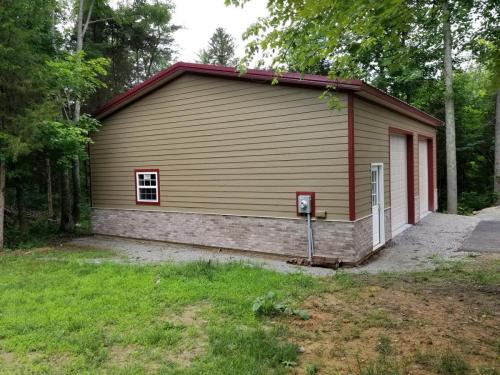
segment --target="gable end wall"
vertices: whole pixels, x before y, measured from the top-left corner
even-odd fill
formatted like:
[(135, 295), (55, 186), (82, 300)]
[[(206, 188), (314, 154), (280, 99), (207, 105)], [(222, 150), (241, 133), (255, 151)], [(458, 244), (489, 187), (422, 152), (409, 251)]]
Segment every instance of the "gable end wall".
[[(328, 211), (328, 220), (348, 220), (347, 141), (347, 107), (332, 111), (319, 97), (321, 90), (256, 83), (190, 74), (185, 74), (166, 85), (104, 119), (102, 129), (93, 137), (94, 143), (90, 148), (93, 208), (153, 210), (186, 213), (202, 213), (273, 217), (296, 218), (295, 191), (316, 191), (317, 209)], [(159, 168), (161, 186), (160, 205), (144, 207), (135, 203), (134, 169)], [(346, 103), (346, 95), (339, 94), (341, 101)]]

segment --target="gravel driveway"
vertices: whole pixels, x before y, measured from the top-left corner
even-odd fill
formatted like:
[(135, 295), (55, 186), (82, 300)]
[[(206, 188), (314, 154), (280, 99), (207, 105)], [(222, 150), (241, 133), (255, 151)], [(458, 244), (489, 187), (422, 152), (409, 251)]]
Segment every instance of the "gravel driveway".
[[(409, 271), (433, 267), (433, 258), (449, 259), (465, 256), (471, 252), (461, 251), (464, 242), (470, 235), (481, 219), (500, 218), (500, 209), (486, 212), (482, 212), (476, 216), (463, 216), (434, 213), (430, 214), (421, 221), (394, 238), (388, 246), (373, 257), (365, 264), (355, 268), (345, 268), (349, 272), (368, 272), (372, 273), (388, 271)], [(186, 245), (135, 240), (98, 236), (91, 236), (72, 240), (69, 244), (81, 247), (112, 249), (132, 262), (186, 262), (200, 260), (207, 260), (223, 262), (243, 262), (286, 273), (299, 272), (320, 276), (332, 275), (335, 271), (316, 267), (303, 267), (287, 264), (284, 260), (276, 258), (260, 257), (233, 252), (217, 251)]]
[(449, 259), (466, 256), (471, 253), (461, 251), (462, 245), (480, 221), (478, 217), (432, 213), (394, 238), (388, 246), (366, 264), (356, 268), (354, 272), (409, 271), (433, 267), (433, 258)]
[(88, 237), (83, 237), (70, 241), (69, 244), (81, 247), (88, 247), (114, 250), (120, 255), (125, 256), (129, 261), (150, 263), (159, 262), (189, 262), (203, 260), (201, 261), (228, 262), (242, 262), (246, 264), (254, 265), (284, 273), (303, 272), (314, 275), (321, 276), (326, 276), (334, 273), (333, 270), (315, 267), (301, 267), (288, 264), (282, 259), (274, 258), (260, 257), (233, 252), (220, 251), (187, 245), (162, 242), (144, 241), (101, 236), (92, 236)]

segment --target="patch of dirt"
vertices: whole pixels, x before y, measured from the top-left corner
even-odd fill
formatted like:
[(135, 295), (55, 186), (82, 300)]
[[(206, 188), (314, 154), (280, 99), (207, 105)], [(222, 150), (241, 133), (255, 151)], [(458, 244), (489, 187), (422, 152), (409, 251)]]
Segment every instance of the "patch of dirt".
[(400, 374), (434, 374), (417, 359), (423, 355), (439, 355), (452, 353), (463, 359), (472, 369), (471, 373), (480, 373), (477, 369), (486, 368), (499, 370), (500, 316), (500, 300), (497, 286), (473, 288), (457, 284), (421, 285), (417, 288), (409, 287), (404, 280), (381, 286), (366, 284), (352, 291), (347, 290), (312, 298), (306, 301), (304, 308), (311, 313), (311, 319), (307, 321), (294, 320), (290, 322), (293, 341), (303, 348), (299, 365), (294, 371), (298, 374), (305, 373), (306, 364), (319, 364), (320, 373), (345, 374), (358, 373), (381, 358), (381, 340), (390, 341), (390, 354), (385, 356), (396, 363)]
[(108, 348), (107, 357), (107, 364), (111, 367), (122, 367), (133, 362), (134, 357), (138, 351), (138, 347), (134, 345), (128, 345), (124, 346), (113, 346)]
[(16, 357), (13, 353), (0, 351), (0, 364), (7, 366), (9, 366), (15, 364), (16, 364)]
[(169, 313), (162, 317), (163, 320), (168, 321), (177, 326), (185, 327), (182, 341), (179, 346), (171, 350), (165, 352), (165, 358), (181, 367), (186, 367), (190, 366), (194, 359), (198, 358), (204, 354), (208, 343), (208, 336), (205, 329), (207, 321), (204, 315), (207, 310), (210, 309), (210, 304), (206, 303), (198, 303), (200, 304), (188, 305), (182, 311), (176, 314)]
[(167, 317), (172, 323), (188, 327), (193, 327), (200, 328), (208, 322), (203, 318), (203, 311), (209, 308), (211, 306), (207, 303), (189, 305), (184, 308), (180, 314), (170, 315)]
[(203, 355), (206, 349), (208, 342), (208, 337), (205, 328), (207, 321), (204, 317), (204, 312), (211, 307), (208, 303), (201, 303), (203, 304), (187, 305), (181, 313), (170, 317), (169, 319), (172, 323), (186, 327), (186, 332), (184, 332), (184, 338), (182, 344), (179, 349), (174, 352), (170, 352), (167, 354), (171, 361), (182, 367), (186, 367), (190, 365), (194, 359)]

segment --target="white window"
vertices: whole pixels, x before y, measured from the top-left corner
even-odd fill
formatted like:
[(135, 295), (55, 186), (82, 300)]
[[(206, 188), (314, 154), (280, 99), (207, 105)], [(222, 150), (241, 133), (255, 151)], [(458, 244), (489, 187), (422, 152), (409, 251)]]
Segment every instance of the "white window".
[(135, 170), (136, 182), (136, 204), (159, 204), (159, 175), (158, 170)]

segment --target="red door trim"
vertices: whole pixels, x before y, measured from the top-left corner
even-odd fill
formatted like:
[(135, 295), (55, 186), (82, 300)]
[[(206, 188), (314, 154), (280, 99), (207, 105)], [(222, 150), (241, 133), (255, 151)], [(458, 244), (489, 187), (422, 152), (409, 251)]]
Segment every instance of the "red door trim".
[(354, 113), (353, 102), (354, 98), (352, 93), (348, 93), (348, 175), (349, 197), (349, 220), (353, 222), (356, 218), (355, 195), (355, 158), (354, 125)]

